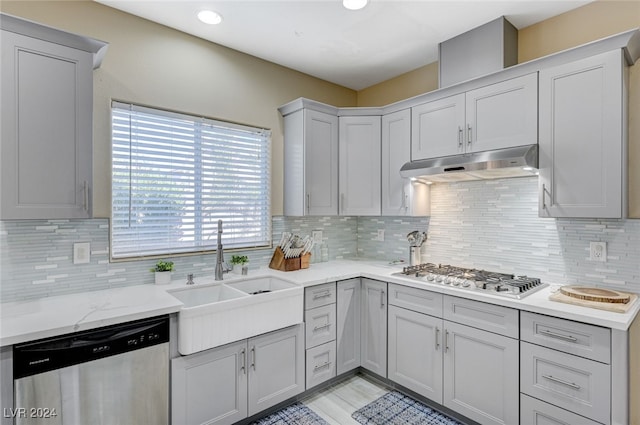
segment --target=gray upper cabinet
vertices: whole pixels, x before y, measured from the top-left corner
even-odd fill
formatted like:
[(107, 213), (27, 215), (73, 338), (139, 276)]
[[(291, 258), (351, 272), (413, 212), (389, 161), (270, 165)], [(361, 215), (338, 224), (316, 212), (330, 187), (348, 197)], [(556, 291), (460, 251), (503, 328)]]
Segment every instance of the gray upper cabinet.
[(339, 116), (339, 123), (339, 215), (376, 216), (381, 215), (381, 116)]
[(323, 215), (338, 215), (338, 117), (334, 114), (306, 108), (287, 114), (281, 110), (284, 116), (284, 214), (288, 216)]
[(399, 169), (411, 159), (411, 109), (406, 109), (382, 116), (382, 153), (381, 157), (382, 165), (381, 171), (382, 177), (381, 193), (382, 197), (382, 216), (426, 216), (430, 214), (430, 190), (428, 185), (417, 182), (413, 182), (409, 179), (400, 177)]
[(95, 57), (100, 50), (103, 55), (107, 44), (1, 14), (2, 33), (1, 42), (1, 58), (2, 124), (0, 150), (1, 181), (0, 219), (30, 219), (85, 218), (91, 217), (92, 174), (92, 138), (93, 70), (101, 61)]
[(540, 103), (539, 184), (540, 188), (539, 213), (540, 217), (569, 217), (622, 218), (626, 213), (626, 90), (626, 80), (624, 71), (622, 50), (616, 50), (570, 63), (540, 70)]
[(412, 160), (442, 157), (463, 153), (476, 152), (537, 143), (538, 117), (537, 88), (537, 72), (510, 79), (412, 107), (412, 145), (411, 156)]

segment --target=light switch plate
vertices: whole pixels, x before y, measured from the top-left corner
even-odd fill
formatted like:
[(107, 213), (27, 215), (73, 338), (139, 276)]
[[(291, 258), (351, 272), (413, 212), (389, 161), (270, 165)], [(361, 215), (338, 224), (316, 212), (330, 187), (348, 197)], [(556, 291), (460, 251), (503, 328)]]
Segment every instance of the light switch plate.
[(90, 242), (83, 242), (79, 243), (74, 243), (73, 248), (73, 264), (85, 264), (90, 262)]

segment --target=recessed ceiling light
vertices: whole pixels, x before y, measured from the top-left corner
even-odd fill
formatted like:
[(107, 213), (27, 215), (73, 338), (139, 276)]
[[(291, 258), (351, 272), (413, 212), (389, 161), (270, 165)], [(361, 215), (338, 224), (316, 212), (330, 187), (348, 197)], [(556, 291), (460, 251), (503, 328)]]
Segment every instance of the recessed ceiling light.
[(351, 10), (358, 10), (363, 8), (367, 5), (368, 1), (369, 0), (343, 0), (343, 6), (348, 9)]
[(222, 22), (222, 16), (216, 12), (209, 10), (204, 10), (199, 12), (197, 16), (200, 21), (207, 24), (212, 25), (216, 25)]

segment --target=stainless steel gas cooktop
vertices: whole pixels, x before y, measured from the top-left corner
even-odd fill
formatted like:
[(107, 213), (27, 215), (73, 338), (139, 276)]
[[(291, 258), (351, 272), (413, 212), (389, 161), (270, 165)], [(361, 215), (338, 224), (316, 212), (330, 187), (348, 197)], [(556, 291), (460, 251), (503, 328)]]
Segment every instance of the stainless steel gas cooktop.
[(494, 294), (511, 298), (520, 299), (538, 290), (548, 286), (537, 278), (492, 272), (483, 270), (462, 268), (449, 265), (427, 263), (414, 266), (404, 267), (402, 272), (394, 273), (396, 275), (410, 278), (421, 281), (455, 287), (468, 290)]

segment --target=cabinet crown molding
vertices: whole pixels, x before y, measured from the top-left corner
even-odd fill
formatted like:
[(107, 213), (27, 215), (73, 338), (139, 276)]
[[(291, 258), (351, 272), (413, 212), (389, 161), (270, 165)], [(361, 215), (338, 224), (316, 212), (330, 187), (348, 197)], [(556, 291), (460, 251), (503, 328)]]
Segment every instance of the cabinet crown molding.
[(99, 68), (106, 53), (108, 47), (108, 43), (88, 37), (79, 35), (61, 30), (52, 27), (4, 13), (0, 13), (0, 29), (6, 31), (12, 32), (26, 36), (85, 51), (93, 54), (93, 69)]

